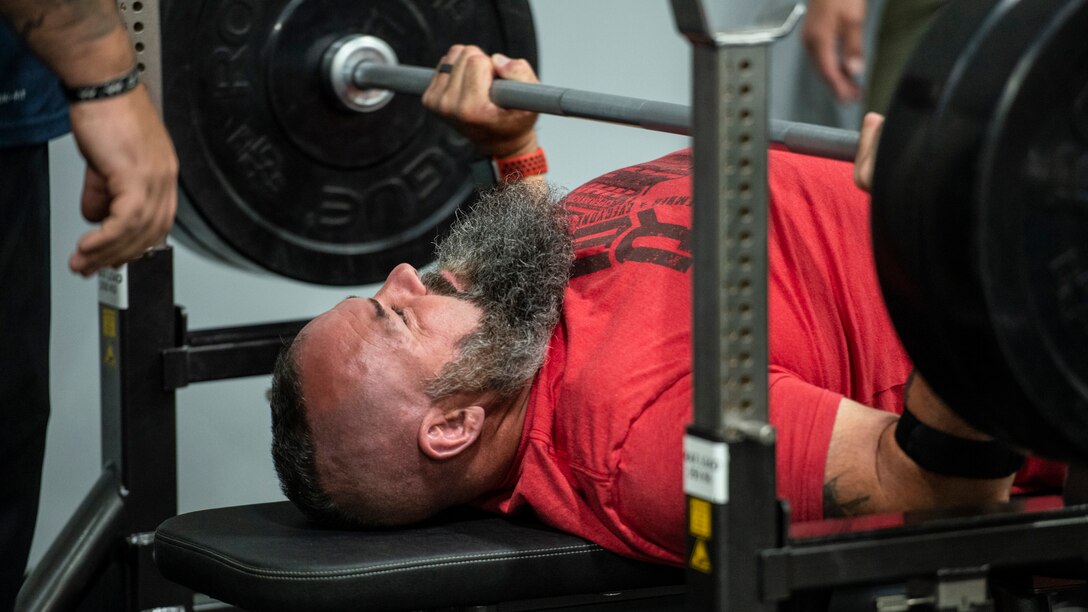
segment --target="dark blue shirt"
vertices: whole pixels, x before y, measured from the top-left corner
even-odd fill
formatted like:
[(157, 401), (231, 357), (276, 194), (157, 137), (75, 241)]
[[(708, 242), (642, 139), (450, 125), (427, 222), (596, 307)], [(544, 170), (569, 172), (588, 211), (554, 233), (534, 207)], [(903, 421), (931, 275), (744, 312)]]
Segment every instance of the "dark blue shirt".
[(57, 79), (25, 46), (4, 21), (0, 19), (0, 148), (45, 142), (69, 131), (68, 107)]

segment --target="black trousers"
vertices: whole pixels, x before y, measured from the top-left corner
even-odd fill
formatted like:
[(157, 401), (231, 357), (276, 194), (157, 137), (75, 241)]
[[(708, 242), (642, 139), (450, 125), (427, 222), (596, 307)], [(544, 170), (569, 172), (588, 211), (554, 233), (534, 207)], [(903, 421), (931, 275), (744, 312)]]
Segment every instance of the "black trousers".
[(49, 405), (50, 278), (48, 148), (45, 143), (22, 147), (0, 149), (0, 611), (11, 610), (23, 578), (37, 516)]

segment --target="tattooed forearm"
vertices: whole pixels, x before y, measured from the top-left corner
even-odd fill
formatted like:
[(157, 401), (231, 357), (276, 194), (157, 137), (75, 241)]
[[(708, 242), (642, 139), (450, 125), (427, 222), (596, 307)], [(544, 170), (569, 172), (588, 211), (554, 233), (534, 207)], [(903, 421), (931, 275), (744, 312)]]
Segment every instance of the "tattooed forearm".
[(37, 30), (43, 27), (51, 13), (59, 6), (55, 0), (44, 0), (40, 2), (21, 0), (0, 0), (0, 16), (9, 22), (15, 32), (25, 40)]
[(120, 22), (112, 0), (28, 0), (20, 1), (8, 0), (0, 2), (0, 14), (8, 20), (22, 39), (28, 40), (45, 30), (55, 30), (69, 37), (74, 36), (81, 40), (92, 40), (105, 35), (118, 26)]
[(838, 475), (825, 482), (823, 486), (823, 509), (825, 518), (841, 518), (859, 515), (865, 512), (864, 506), (871, 498), (867, 495), (854, 497), (853, 499), (841, 500), (838, 491)]
[(46, 12), (39, 12), (38, 14), (29, 16), (24, 20), (21, 21), (13, 19), (15, 29), (20, 37), (25, 40), (29, 38), (32, 34), (45, 23)]

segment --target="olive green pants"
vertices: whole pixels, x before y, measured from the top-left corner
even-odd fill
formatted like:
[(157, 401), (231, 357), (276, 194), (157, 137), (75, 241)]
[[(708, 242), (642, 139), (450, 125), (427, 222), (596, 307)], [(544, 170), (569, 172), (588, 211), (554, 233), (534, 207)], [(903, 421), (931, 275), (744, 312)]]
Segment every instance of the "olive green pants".
[(875, 51), (872, 64), (867, 71), (868, 80), (865, 94), (864, 109), (886, 114), (901, 73), (919, 40), (926, 30), (937, 12), (949, 0), (885, 0), (878, 26)]

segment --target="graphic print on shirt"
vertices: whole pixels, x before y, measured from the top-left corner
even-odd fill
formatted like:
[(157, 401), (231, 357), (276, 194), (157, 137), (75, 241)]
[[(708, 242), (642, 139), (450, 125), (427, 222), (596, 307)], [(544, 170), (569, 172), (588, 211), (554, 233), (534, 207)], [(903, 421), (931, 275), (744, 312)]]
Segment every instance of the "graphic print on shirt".
[[(689, 182), (685, 180), (690, 170), (690, 156), (679, 152), (643, 166), (615, 171), (585, 185), (564, 200), (565, 207), (571, 212), (576, 259), (571, 276), (576, 277), (607, 269), (614, 265), (630, 261), (658, 265), (680, 272), (686, 272), (692, 264), (690, 231), (688, 227), (690, 216)], [(673, 214), (661, 213), (670, 207), (677, 207)]]

